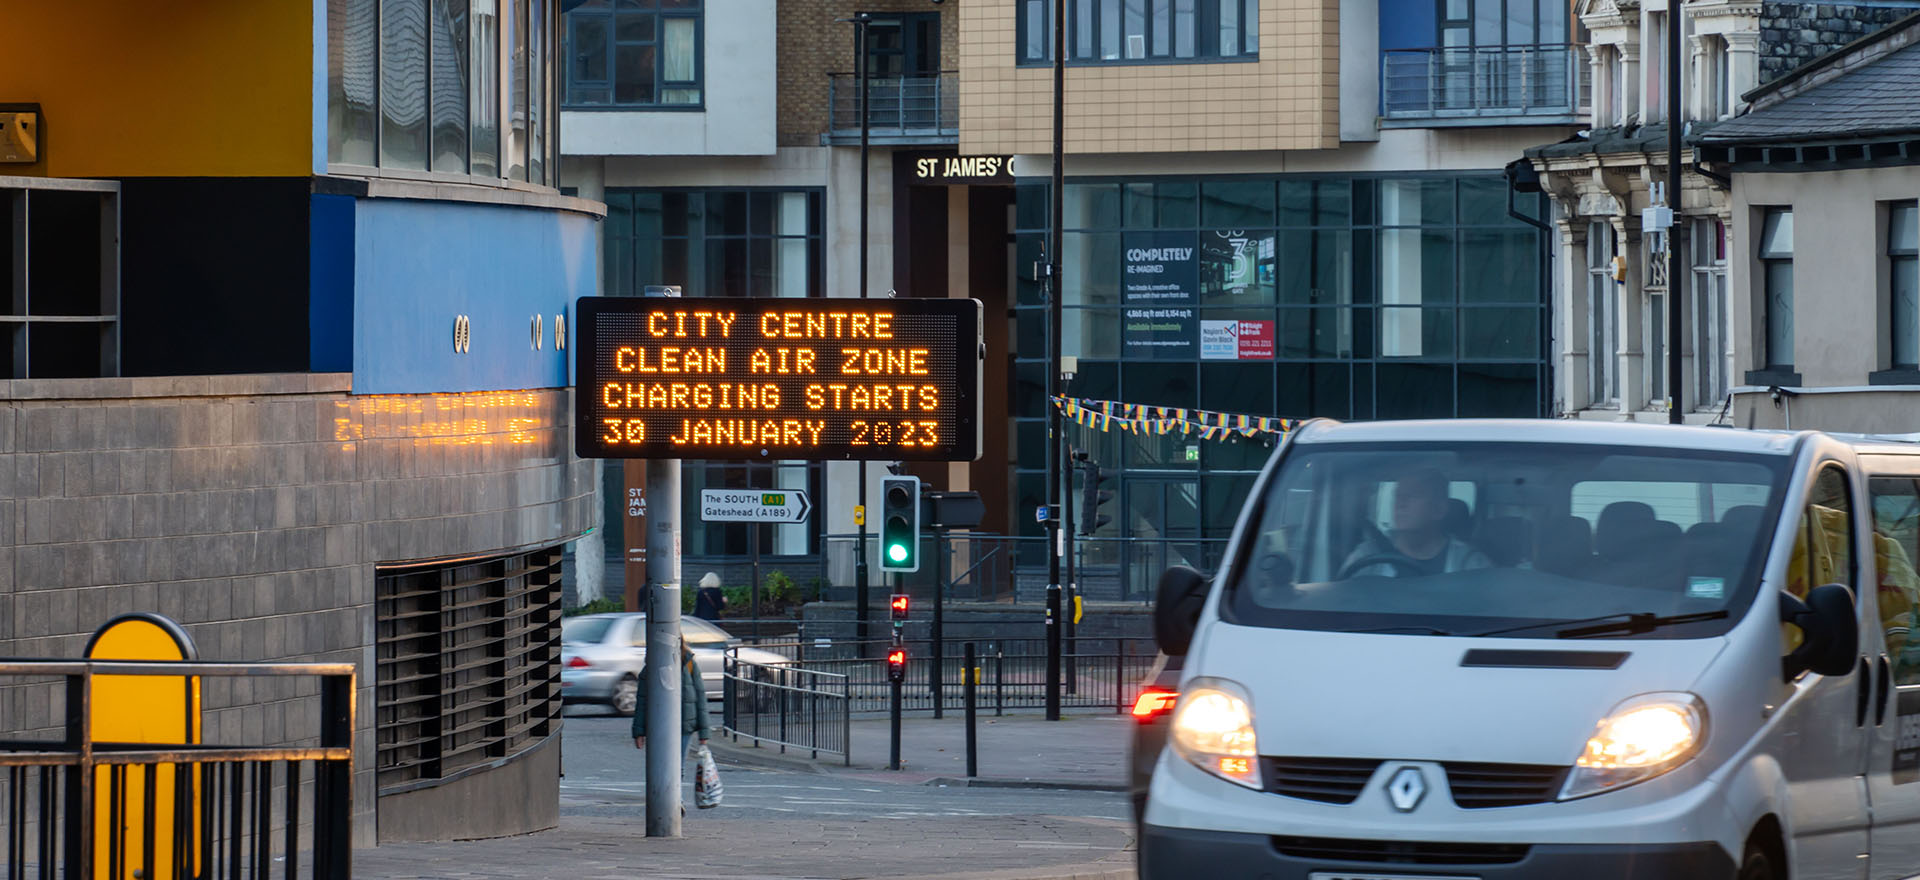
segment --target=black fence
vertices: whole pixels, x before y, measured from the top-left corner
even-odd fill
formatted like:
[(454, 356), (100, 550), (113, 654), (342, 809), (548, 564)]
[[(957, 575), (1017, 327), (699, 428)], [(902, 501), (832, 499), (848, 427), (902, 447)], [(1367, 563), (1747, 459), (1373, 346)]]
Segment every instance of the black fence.
[[(975, 644), (980, 687), (977, 697), (981, 712), (1045, 708), (1048, 658), (1044, 639), (946, 639), (935, 659), (935, 641), (909, 639), (902, 642), (908, 657), (901, 704), (904, 711), (930, 711), (938, 715), (961, 706), (965, 643)], [(1151, 638), (1076, 638), (1073, 652), (1062, 657), (1061, 707), (1125, 712), (1131, 706), (1155, 660), (1156, 650)], [(830, 675), (833, 688), (843, 690), (848, 710), (854, 713), (888, 711), (891, 699), (885, 656), (891, 641), (822, 640), (755, 645), (794, 660), (792, 667), (762, 667)]]
[[(175, 878), (266, 878), (342, 880), (351, 876), (351, 748), (354, 670), (352, 664), (262, 664), (0, 660), (0, 681), (33, 686), (52, 679), (65, 727), (60, 738), (0, 740), (0, 861), (6, 880), (121, 880)], [(318, 678), (319, 723), (310, 748), (104, 742), (92, 740), (95, 676), (225, 677), (298, 676)]]
[(809, 757), (818, 758), (822, 755), (837, 755), (850, 765), (850, 691), (845, 674), (792, 666), (761, 665), (738, 660), (730, 650), (727, 660), (723, 685), (723, 728), (736, 742), (744, 739), (755, 745), (808, 753)]

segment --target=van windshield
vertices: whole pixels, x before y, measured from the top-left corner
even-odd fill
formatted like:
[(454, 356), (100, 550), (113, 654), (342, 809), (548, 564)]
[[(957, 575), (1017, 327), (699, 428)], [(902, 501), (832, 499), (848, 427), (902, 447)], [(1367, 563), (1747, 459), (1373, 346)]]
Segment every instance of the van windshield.
[[(1496, 629), (1515, 637), (1701, 637), (1726, 631), (1757, 588), (1766, 535), (1771, 535), (1789, 457), (1558, 444), (1416, 443), (1300, 446), (1289, 452), (1271, 483), (1222, 611), (1236, 623), (1283, 628), (1420, 634), (1491, 635)], [(1607, 627), (1614, 615), (1637, 625)]]

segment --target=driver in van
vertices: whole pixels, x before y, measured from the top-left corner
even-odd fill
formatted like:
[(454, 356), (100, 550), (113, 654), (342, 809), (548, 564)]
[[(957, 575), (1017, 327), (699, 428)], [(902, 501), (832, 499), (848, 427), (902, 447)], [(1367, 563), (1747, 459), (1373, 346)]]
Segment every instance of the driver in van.
[[(1447, 528), (1449, 501), (1447, 478), (1439, 470), (1428, 468), (1409, 473), (1396, 483), (1393, 490), (1392, 531), (1384, 539), (1376, 537), (1362, 541), (1348, 557), (1343, 569), (1351, 572), (1349, 576), (1386, 576), (1407, 577), (1457, 572), (1491, 567), (1491, 563), (1482, 553), (1450, 534)], [(1380, 560), (1367, 564), (1368, 559)]]

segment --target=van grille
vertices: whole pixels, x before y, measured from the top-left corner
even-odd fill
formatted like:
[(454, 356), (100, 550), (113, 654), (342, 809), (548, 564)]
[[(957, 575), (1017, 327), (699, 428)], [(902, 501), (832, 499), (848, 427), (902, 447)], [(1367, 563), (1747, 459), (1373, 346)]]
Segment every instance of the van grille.
[(1454, 801), (1461, 809), (1473, 809), (1527, 805), (1553, 801), (1558, 794), (1568, 769), (1562, 766), (1484, 763), (1443, 763)]
[(1277, 852), (1292, 858), (1329, 862), (1357, 862), (1399, 865), (1499, 865), (1516, 863), (1526, 858), (1530, 849), (1528, 845), (1510, 844), (1414, 842), (1275, 836), (1271, 839)]
[(1381, 762), (1375, 759), (1267, 757), (1263, 768), (1267, 790), (1283, 795), (1332, 804), (1350, 804), (1355, 801)]

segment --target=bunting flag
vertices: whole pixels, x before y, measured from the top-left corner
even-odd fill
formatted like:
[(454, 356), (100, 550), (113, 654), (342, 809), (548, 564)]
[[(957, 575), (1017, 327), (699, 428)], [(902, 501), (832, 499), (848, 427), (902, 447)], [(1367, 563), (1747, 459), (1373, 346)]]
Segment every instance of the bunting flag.
[(1277, 438), (1293, 430), (1300, 420), (1128, 403), (1108, 400), (1056, 397), (1053, 402), (1066, 419), (1084, 427), (1102, 431), (1120, 430), (1143, 435), (1164, 435), (1174, 433), (1199, 436), (1202, 440), (1226, 440), (1238, 437), (1269, 439)]

